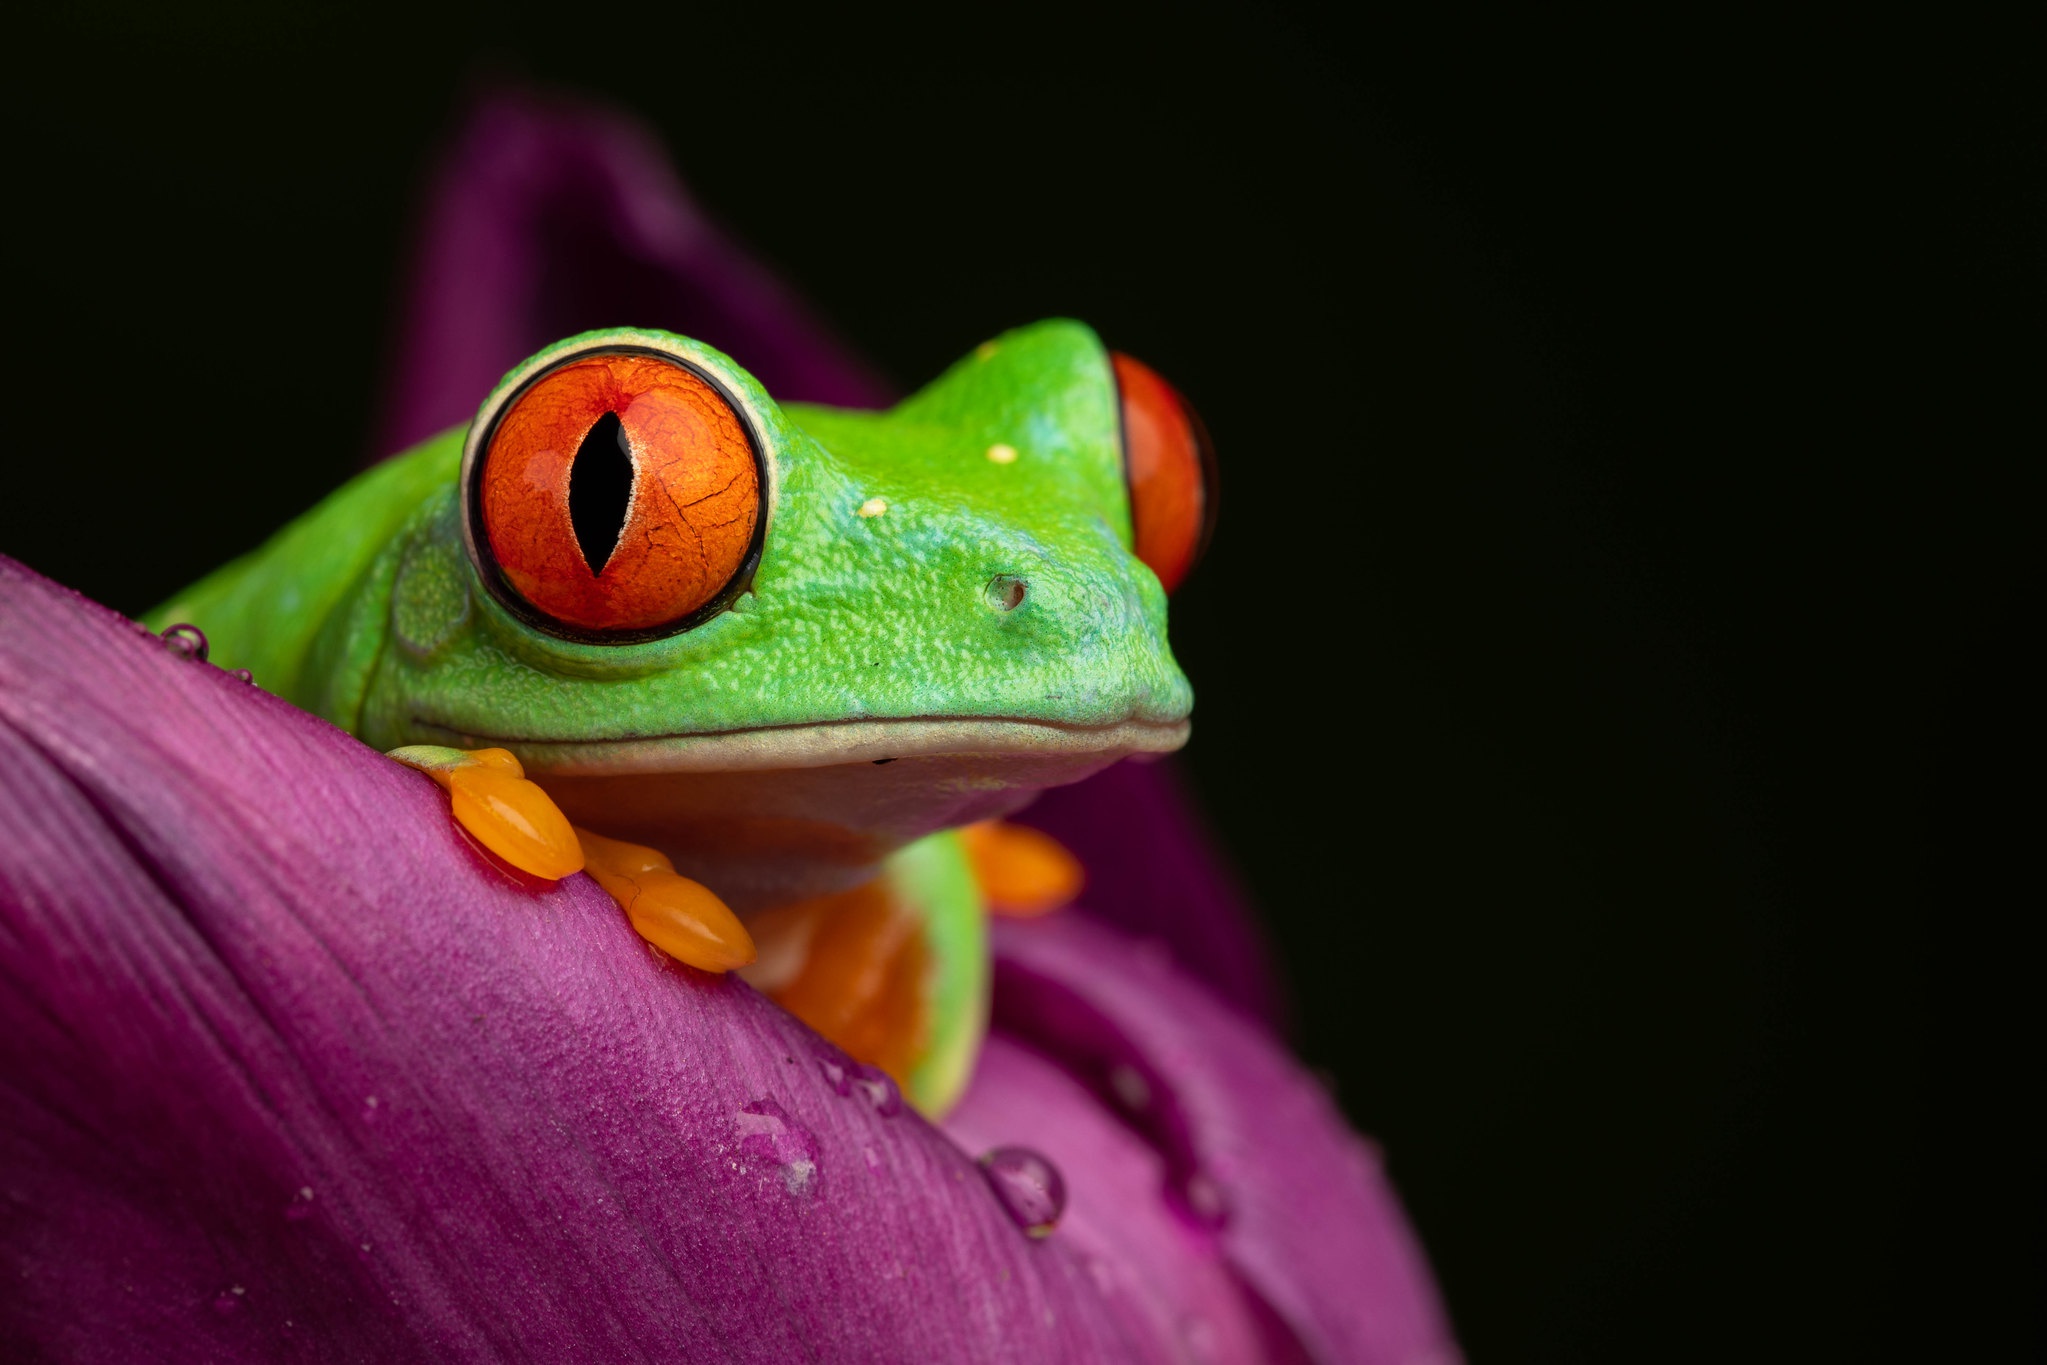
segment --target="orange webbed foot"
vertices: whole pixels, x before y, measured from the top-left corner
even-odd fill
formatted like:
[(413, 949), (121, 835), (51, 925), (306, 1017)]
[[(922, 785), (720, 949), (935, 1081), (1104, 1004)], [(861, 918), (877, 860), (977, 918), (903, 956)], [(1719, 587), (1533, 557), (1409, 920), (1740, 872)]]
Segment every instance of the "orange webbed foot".
[(746, 973), (750, 982), (857, 1061), (876, 1066), (906, 1088), (914, 1062), (929, 1043), (931, 958), (922, 921), (883, 876), (852, 890), (767, 912), (758, 922), (768, 946), (760, 969)]
[(463, 750), (438, 746), (408, 746), (390, 751), (388, 756), (429, 776), (451, 795), (452, 813), (459, 824), (489, 851), (521, 871), (549, 880), (560, 880), (584, 868), (584, 855), (573, 829), (550, 797), (538, 786), (525, 778), (519, 759), (504, 749)]
[(1075, 900), (1084, 885), (1084, 871), (1075, 856), (1050, 836), (1031, 827), (998, 821), (985, 821), (959, 830), (975, 877), (993, 914), (1017, 917), (1036, 917), (1062, 908)]
[(747, 929), (717, 895), (702, 885), (675, 872), (671, 861), (657, 850), (600, 836), (579, 828), (574, 831), (582, 846), (586, 871), (625, 911), (636, 931), (647, 941), (679, 961), (708, 972), (721, 973), (751, 964), (757, 957), (756, 945)]

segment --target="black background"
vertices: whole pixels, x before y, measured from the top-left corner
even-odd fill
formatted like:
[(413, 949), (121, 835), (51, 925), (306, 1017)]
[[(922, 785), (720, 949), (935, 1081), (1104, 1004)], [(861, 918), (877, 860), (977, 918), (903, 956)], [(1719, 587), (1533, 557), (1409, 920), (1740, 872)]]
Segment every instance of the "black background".
[(10, 332), (0, 549), (115, 606), (137, 612), (309, 505), (367, 456), (412, 208), (435, 151), (477, 82), (519, 79), (605, 96), (655, 123), (703, 203), (783, 272), (880, 371), (907, 388), (1004, 326), (1070, 313), (1171, 376), (1204, 413), (1223, 451), (1227, 510), (1213, 552), (1175, 603), (1174, 640), (1201, 699), (1189, 769), (1265, 914), (1292, 981), (1299, 1051), (1333, 1076), (1352, 1118), (1382, 1140), (1474, 1360), (2020, 1359), (2040, 1322), (2036, 989), (2019, 933), (2040, 902), (1997, 868), (2039, 839), (2024, 792), (2038, 694), (2015, 680), (2039, 615), (2020, 591), (2038, 563), (2044, 119), (2030, 39), (1983, 34), (1951, 61), (1908, 32), (1879, 55), (1861, 32), (1480, 22), (1340, 28), (1328, 13), (1089, 7), (834, 19), (567, 5), (518, 13), (406, 10), (376, 19), (98, 8), (17, 33), (7, 48)]

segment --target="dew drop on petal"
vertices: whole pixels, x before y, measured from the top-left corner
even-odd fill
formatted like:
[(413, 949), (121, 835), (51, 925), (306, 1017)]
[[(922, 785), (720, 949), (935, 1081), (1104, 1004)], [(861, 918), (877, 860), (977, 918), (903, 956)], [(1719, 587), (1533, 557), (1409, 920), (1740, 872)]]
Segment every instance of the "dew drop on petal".
[(1063, 1176), (1050, 1160), (1030, 1148), (1011, 1146), (993, 1149), (979, 1158), (986, 1180), (1007, 1212), (1027, 1235), (1037, 1239), (1048, 1235), (1056, 1226), (1067, 1202)]
[(165, 645), (171, 652), (191, 661), (203, 663), (208, 660), (209, 646), (206, 635), (198, 626), (188, 623), (177, 623), (166, 628), (161, 635)]
[(852, 1081), (852, 1086), (878, 1115), (885, 1118), (894, 1116), (902, 1110), (902, 1102), (900, 1092), (895, 1082), (885, 1071), (870, 1065), (863, 1065)]
[(814, 1135), (773, 1099), (760, 1099), (745, 1105), (734, 1118), (741, 1137), (740, 1148), (746, 1155), (773, 1164), (789, 1194), (801, 1196), (810, 1193), (819, 1173), (819, 1145)]
[(819, 1060), (820, 1070), (837, 1095), (844, 1097), (850, 1095), (852, 1084), (848, 1068), (845, 1064), (833, 1057), (824, 1057)]

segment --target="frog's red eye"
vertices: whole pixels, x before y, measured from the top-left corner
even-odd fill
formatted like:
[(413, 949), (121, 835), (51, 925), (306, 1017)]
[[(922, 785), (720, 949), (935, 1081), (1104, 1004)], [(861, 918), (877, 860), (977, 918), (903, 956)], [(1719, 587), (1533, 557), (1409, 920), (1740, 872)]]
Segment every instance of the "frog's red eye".
[(1136, 554), (1156, 575), (1169, 593), (1176, 589), (1199, 558), (1212, 532), (1219, 503), (1215, 456), (1204, 425), (1175, 389), (1152, 369), (1126, 354), (1110, 353), (1120, 394), (1124, 460), (1130, 494)]
[(471, 539), (510, 606), (561, 634), (615, 640), (648, 638), (686, 627), (720, 600), (753, 556), (761, 503), (760, 459), (746, 424), (719, 387), (691, 368), (660, 353), (615, 350), (577, 357), (544, 372), (516, 393), (496, 417), (471, 476)]

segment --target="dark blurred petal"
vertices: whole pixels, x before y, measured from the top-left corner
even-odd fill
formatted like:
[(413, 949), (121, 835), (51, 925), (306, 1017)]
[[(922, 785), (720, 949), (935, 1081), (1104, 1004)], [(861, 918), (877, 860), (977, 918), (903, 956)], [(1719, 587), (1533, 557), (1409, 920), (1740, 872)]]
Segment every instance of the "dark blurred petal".
[(1177, 762), (1171, 759), (1150, 763), (1125, 762), (1081, 783), (1047, 792), (1016, 818), (1056, 837), (1080, 858), (1089, 875), (1084, 901), (1096, 915), (1135, 936), (1165, 944), (1179, 964), (1244, 1012), (1276, 1027), (1283, 1016), (1282, 995), (1266, 944), (1240, 887), (1216, 848), (1183, 784)]
[[(1265, 1030), (1220, 1002), (1152, 946), (1071, 913), (1043, 920), (997, 924), (993, 1028), (1090, 1089), (1155, 1148), (1161, 1180), (1143, 1193), (1167, 1200), (1194, 1227), (1211, 1229), (1219, 1253), (1314, 1359), (1409, 1365), (1459, 1358), (1425, 1263), (1373, 1150), (1353, 1134), (1319, 1085), (1284, 1053)], [(979, 1095), (979, 1078), (950, 1127), (983, 1137), (1035, 1146), (1057, 1163), (1065, 1150), (1066, 1108), (1014, 1106), (1004, 1097)], [(1074, 1217), (1079, 1218), (1080, 1181), (1075, 1177)]]
[(0, 1159), (7, 1209), (0, 1227), (0, 1357), (77, 1360), (1116, 1360), (1148, 1356), (1067, 1241), (1022, 1237), (964, 1153), (910, 1111), (888, 1118), (824, 1081), (815, 1037), (735, 979), (707, 977), (656, 959), (588, 879), (530, 888), (493, 869), (462, 839), (432, 783), (217, 668), (181, 658), (123, 619), (0, 559)]
[(886, 386), (834, 339), (788, 288), (721, 233), (690, 200), (657, 139), (641, 124), (607, 109), (508, 93), (481, 101), (441, 162), (422, 220), (377, 457), (471, 418), (485, 395), (515, 363), (553, 341), (591, 328), (633, 325), (679, 330), (728, 352), (780, 399), (874, 408), (891, 400)]

